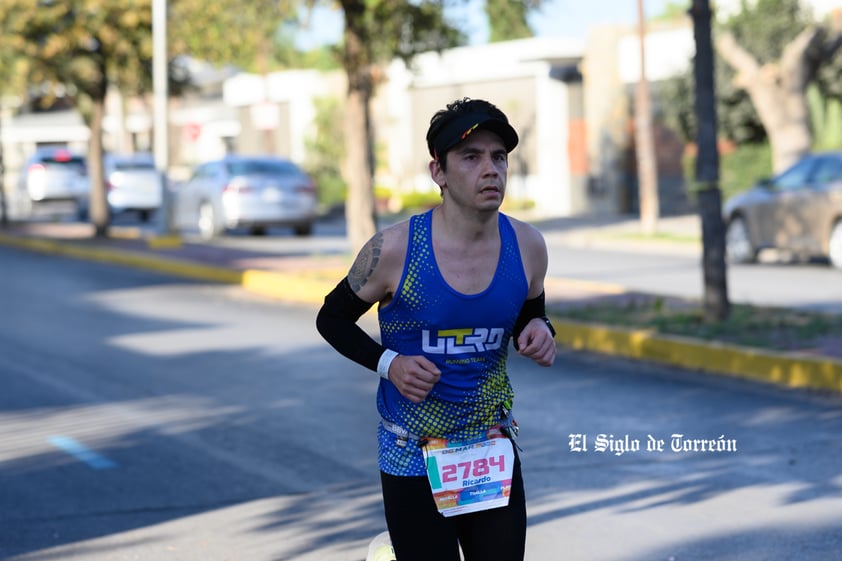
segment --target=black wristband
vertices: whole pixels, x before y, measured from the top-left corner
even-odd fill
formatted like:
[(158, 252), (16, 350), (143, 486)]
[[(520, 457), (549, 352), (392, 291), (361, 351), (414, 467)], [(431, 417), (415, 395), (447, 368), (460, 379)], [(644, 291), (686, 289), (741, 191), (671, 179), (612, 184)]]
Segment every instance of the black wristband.
[(377, 342), (355, 322), (374, 304), (365, 301), (358, 297), (351, 287), (346, 276), (325, 298), (324, 303), (318, 313), (316, 320), (316, 328), (326, 341), (344, 356), (376, 372), (380, 358), (386, 348)]
[(540, 295), (534, 298), (525, 301), (520, 311), (513, 330), (513, 345), (517, 351), (519, 347), (517, 340), (527, 323), (535, 318), (543, 318), (547, 323), (551, 331), (555, 336), (555, 331), (545, 314), (545, 293), (543, 290)]
[(549, 329), (553, 337), (557, 336), (556, 335), (556, 331), (550, 320), (547, 316), (543, 316), (542, 318), (545, 323)]

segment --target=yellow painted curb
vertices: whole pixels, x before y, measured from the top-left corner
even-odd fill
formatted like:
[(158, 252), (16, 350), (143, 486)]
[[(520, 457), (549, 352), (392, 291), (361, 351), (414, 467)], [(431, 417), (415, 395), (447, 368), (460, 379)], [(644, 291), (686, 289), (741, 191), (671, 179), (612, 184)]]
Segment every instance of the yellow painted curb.
[(123, 265), (190, 278), (205, 280), (214, 282), (239, 284), (242, 278), (242, 272), (224, 268), (192, 263), (155, 256), (149, 256), (129, 251), (119, 251), (105, 248), (89, 247), (71, 243), (38, 238), (23, 238), (12, 236), (7, 236), (0, 234), (0, 242), (10, 246), (38, 251), (44, 253)]
[(182, 245), (182, 239), (178, 236), (151, 236), (146, 238), (147, 246), (151, 249), (167, 249), (180, 248)]
[(661, 335), (651, 331), (627, 329), (574, 322), (556, 317), (552, 319), (557, 331), (556, 341), (577, 350), (585, 350), (650, 361), (716, 373), (727, 374), (794, 387), (821, 389), (842, 392), (842, 361), (799, 353), (785, 353), (731, 345), (713, 341), (701, 342), (684, 337)]
[(141, 239), (145, 240), (147, 246), (151, 249), (169, 249), (182, 247), (183, 239), (178, 234), (159, 234), (155, 233), (151, 234), (147, 233), (136, 227), (119, 226), (109, 228), (109, 237), (117, 239), (123, 239), (136, 240)]

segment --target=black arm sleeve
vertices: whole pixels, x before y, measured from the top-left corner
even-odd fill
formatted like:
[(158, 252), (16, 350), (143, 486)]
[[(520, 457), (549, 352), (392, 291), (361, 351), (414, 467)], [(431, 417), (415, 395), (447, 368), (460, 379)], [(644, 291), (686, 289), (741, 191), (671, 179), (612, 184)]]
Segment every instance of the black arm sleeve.
[(328, 343), (344, 356), (376, 372), (380, 357), (386, 348), (377, 342), (360, 327), (356, 323), (359, 319), (373, 304), (366, 302), (357, 296), (351, 287), (346, 276), (324, 299), (324, 303), (317, 315), (316, 322), (317, 330)]
[(547, 324), (554, 337), (555, 335), (555, 330), (549, 321), (546, 317), (545, 302), (545, 293), (543, 290), (540, 295), (532, 299), (526, 300), (523, 305), (514, 326), (512, 341), (516, 350), (519, 346), (517, 340), (527, 323), (535, 318), (542, 318)]

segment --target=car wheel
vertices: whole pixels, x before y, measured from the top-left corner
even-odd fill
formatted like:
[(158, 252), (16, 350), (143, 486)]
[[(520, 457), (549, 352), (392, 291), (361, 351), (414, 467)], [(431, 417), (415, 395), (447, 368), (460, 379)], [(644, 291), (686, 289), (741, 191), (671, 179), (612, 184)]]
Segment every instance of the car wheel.
[(838, 269), (842, 269), (842, 220), (838, 220), (831, 231), (829, 239), (829, 259), (832, 266)]
[(726, 255), (730, 263), (752, 263), (756, 261), (757, 255), (757, 249), (752, 245), (747, 224), (744, 218), (737, 216), (729, 221), (727, 226), (725, 243), (726, 247)]
[(266, 227), (262, 226), (252, 226), (249, 230), (250, 235), (255, 236), (264, 236), (268, 233)]
[(198, 219), (197, 224), (200, 237), (206, 240), (213, 238), (219, 233), (216, 224), (215, 211), (212, 203), (206, 201), (200, 204), (198, 211)]

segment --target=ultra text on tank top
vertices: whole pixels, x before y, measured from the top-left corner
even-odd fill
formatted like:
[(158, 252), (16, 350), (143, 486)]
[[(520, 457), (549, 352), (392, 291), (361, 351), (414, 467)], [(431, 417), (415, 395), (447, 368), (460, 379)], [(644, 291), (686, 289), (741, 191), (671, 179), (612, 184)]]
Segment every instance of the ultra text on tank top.
[[(490, 285), (481, 293), (466, 295), (448, 285), (438, 269), (432, 243), (432, 210), (410, 218), (407, 255), (401, 280), (393, 300), (379, 310), (381, 343), (403, 355), (423, 355), (437, 365), (442, 372), (440, 380), (423, 402), (415, 404), (403, 397), (389, 380), (381, 380), (376, 405), (381, 416), (416, 435), (464, 440), (476, 438), (501, 420), (501, 403), (514, 398), (506, 367), (509, 343), (517, 316), (527, 296), (528, 285), (515, 232), (508, 218), (501, 213), (498, 220), (501, 244), (497, 267)], [(425, 475), (425, 469), (422, 451), (414, 441), (399, 447), (396, 435), (381, 426), (379, 432), (379, 469), (394, 475)]]

